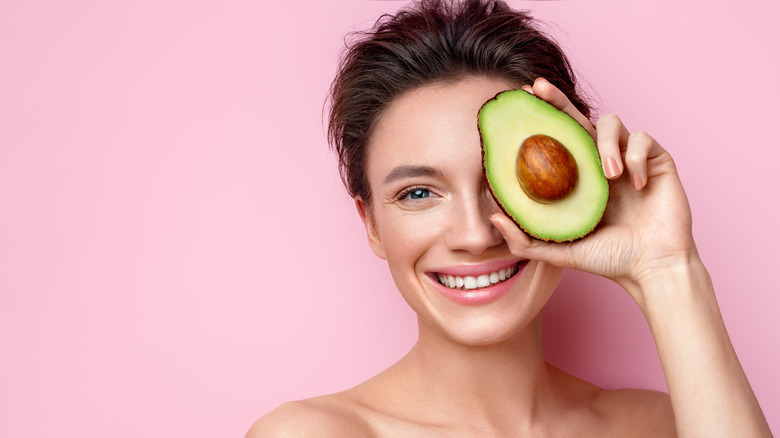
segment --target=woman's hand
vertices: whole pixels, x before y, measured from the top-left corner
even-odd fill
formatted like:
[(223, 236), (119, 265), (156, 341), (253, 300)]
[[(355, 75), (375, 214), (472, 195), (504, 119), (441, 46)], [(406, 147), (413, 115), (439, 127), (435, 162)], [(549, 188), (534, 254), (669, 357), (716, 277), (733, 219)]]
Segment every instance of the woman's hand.
[(698, 256), (692, 236), (690, 208), (671, 156), (650, 136), (642, 132), (630, 133), (615, 115), (600, 117), (595, 129), (562, 92), (545, 80), (537, 79), (533, 86), (524, 88), (572, 116), (595, 137), (606, 176), (610, 179), (610, 197), (602, 223), (591, 235), (571, 243), (557, 244), (530, 239), (505, 215), (498, 213), (491, 216), (492, 223), (501, 231), (513, 254), (601, 275), (615, 280), (629, 292), (643, 311), (655, 340), (670, 393), (679, 436), (729, 436), (772, 437), (771, 432), (734, 351), (721, 317), (710, 278)]
[(616, 281), (629, 291), (637, 302), (642, 306), (641, 283), (666, 267), (690, 262), (692, 257), (698, 257), (692, 237), (690, 208), (672, 158), (654, 139), (644, 132), (630, 133), (616, 115), (601, 116), (594, 128), (588, 119), (580, 113), (562, 92), (544, 79), (537, 79), (533, 85), (523, 88), (570, 115), (589, 131), (596, 141), (605, 174), (610, 180), (610, 196), (607, 208), (601, 223), (591, 235), (571, 243), (549, 243), (533, 239), (526, 235), (503, 214), (493, 214), (491, 220), (504, 236), (512, 252), (517, 256), (545, 261), (558, 266), (573, 268), (607, 277)]

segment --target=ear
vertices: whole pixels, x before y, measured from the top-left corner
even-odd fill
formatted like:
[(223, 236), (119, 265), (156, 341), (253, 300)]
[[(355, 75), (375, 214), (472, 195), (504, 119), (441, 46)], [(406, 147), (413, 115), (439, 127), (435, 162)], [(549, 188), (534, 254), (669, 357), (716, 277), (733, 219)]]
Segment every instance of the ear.
[(369, 244), (373, 252), (379, 257), (383, 259), (386, 259), (384, 248), (376, 227), (371, 209), (360, 197), (355, 197), (355, 203), (356, 207), (366, 229)]

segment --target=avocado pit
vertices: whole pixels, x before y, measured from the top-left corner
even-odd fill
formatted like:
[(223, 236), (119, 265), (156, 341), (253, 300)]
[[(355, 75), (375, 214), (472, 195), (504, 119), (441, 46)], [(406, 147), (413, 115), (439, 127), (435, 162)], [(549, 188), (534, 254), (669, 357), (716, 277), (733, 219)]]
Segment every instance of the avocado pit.
[(559, 141), (552, 137), (541, 134), (535, 134), (524, 140), (518, 152), (516, 169), (518, 182), (525, 193), (534, 201), (545, 204), (558, 202), (566, 198), (574, 191), (578, 178), (577, 164), (572, 155)]

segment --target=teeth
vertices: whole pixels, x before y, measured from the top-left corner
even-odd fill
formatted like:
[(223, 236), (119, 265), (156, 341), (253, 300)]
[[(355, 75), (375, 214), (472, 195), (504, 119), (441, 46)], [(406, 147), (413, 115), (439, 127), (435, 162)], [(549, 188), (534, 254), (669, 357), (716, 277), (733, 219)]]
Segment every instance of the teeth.
[(461, 277), (450, 275), (438, 274), (438, 279), (441, 284), (447, 287), (454, 289), (471, 290), (479, 288), (483, 288), (506, 280), (512, 277), (516, 270), (516, 266), (514, 265), (495, 272), (478, 276), (469, 276)]

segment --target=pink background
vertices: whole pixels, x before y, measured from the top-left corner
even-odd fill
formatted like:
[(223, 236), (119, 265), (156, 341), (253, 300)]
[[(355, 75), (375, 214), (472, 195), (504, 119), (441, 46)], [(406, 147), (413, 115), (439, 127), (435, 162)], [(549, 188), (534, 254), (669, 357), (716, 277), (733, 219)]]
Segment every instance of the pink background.
[[(379, 372), (405, 353), (415, 341), (415, 318), (396, 292), (384, 263), (369, 252), (357, 214), (342, 188), (324, 136), (322, 105), (345, 32), (367, 27), (380, 12), (395, 10), (403, 1), (285, 1), (269, 5), (256, 1), (4, 1), (0, 5), (0, 384), (0, 437), (242, 436), (253, 420), (282, 402), (345, 389)], [(733, 342), (774, 431), (780, 430), (780, 297), (778, 293), (778, 168), (779, 32), (777, 2), (708, 2), (702, 8), (675, 1), (602, 1), (512, 2), (555, 24), (552, 28), (591, 87), (600, 109), (620, 114), (631, 130), (648, 130), (675, 156), (692, 204), (698, 247), (711, 273)], [(568, 371), (609, 388), (628, 386), (664, 389), (664, 380), (646, 324), (628, 296), (607, 280), (569, 272), (546, 310), (546, 346), (549, 360)]]

